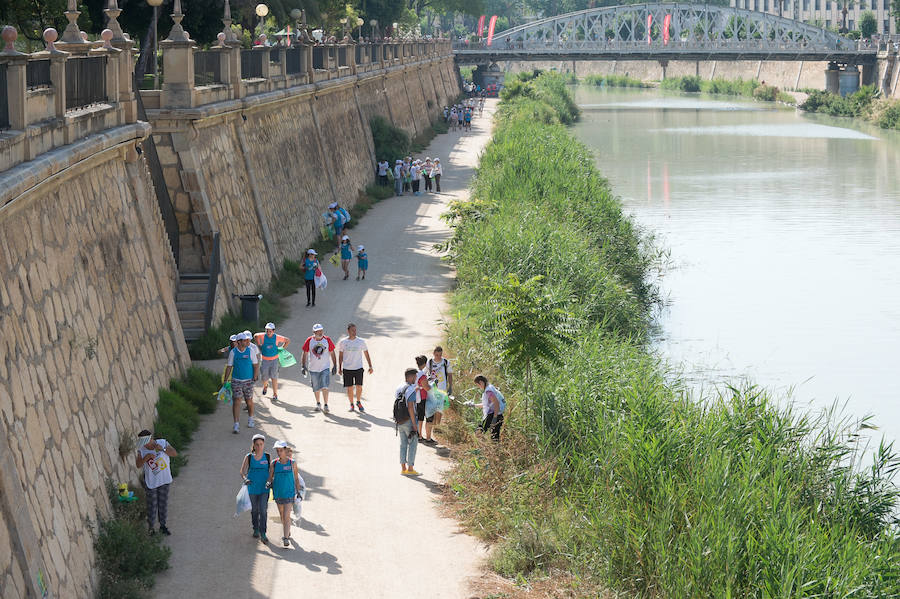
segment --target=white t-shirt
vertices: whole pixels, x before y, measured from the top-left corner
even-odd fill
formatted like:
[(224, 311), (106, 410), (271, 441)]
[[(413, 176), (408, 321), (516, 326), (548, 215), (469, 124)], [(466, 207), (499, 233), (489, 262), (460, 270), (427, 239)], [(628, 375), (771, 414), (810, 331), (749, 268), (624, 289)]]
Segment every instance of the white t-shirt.
[(367, 350), (366, 342), (361, 338), (357, 337), (351, 340), (347, 337), (343, 337), (338, 344), (338, 350), (343, 353), (343, 359), (342, 366), (343, 370), (358, 370), (363, 368), (363, 352)]
[(434, 362), (433, 357), (428, 363), (430, 374), (437, 380), (435, 385), (439, 390), (448, 391), (448, 382), (445, 374), (452, 374), (453, 372), (451, 365), (448, 359), (444, 358), (439, 362)]
[(303, 345), (303, 351), (309, 353), (308, 371), (313, 372), (321, 372), (327, 370), (331, 367), (330, 357), (329, 353), (334, 351), (335, 346), (330, 338), (325, 336), (318, 340), (314, 336), (310, 336)]
[[(153, 459), (143, 464), (145, 485), (149, 489), (154, 489), (160, 486), (171, 483), (173, 479), (171, 473), (169, 457), (163, 450), (151, 450), (144, 447), (139, 448), (139, 456), (143, 458), (148, 455), (152, 455)], [(168, 443), (163, 439), (157, 439), (156, 442), (164, 447)]]
[(385, 176), (387, 175), (388, 163), (385, 161), (378, 163), (378, 175), (381, 176)]
[[(256, 364), (260, 362), (261, 352), (258, 346), (252, 343), (249, 346), (251, 363)], [(230, 366), (234, 366), (233, 359), (233, 355), (232, 351), (229, 351), (226, 365)]]
[[(395, 392), (395, 397), (402, 393), (408, 402), (411, 398), (411, 397), (415, 392), (417, 388), (415, 384), (404, 383), (399, 386)], [(418, 403), (418, 397), (416, 397), (416, 403)]]
[(492, 395), (496, 398), (499, 404), (499, 411), (497, 415), (503, 414), (505, 410), (505, 399), (501, 393), (491, 384), (488, 384), (485, 389), (482, 396), (482, 405), (483, 415), (485, 418), (489, 414), (494, 412), (493, 404), (489, 396)]

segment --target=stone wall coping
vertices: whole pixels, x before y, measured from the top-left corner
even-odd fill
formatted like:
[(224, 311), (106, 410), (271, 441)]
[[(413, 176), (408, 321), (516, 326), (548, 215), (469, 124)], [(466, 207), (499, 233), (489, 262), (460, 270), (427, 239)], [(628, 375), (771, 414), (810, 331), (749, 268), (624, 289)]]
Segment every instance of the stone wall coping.
[(115, 147), (146, 138), (151, 132), (151, 124), (141, 121), (131, 124), (119, 126), (81, 139), (73, 143), (53, 149), (28, 162), (22, 163), (0, 174), (0, 211), (21, 195), (61, 173), (75, 164)]

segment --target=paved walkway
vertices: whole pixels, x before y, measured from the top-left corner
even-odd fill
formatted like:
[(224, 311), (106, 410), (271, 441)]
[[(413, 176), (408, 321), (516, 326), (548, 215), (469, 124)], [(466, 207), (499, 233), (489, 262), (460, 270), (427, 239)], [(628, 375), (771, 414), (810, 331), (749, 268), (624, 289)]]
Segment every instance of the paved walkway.
[[(230, 405), (205, 419), (188, 452), (189, 462), (173, 485), (170, 497), (171, 569), (161, 575), (153, 592), (155, 597), (280, 598), (309, 597), (386, 597), (420, 596), (432, 599), (467, 597), (468, 577), (477, 576), (486, 550), (436, 509), (442, 471), (449, 467), (441, 449), (420, 445), (415, 467), (424, 474), (416, 480), (399, 475), (398, 441), (391, 418), (392, 395), (416, 354), (427, 354), (440, 340), (446, 293), (452, 282), (452, 271), (431, 248), (448, 234), (440, 216), (449, 201), (465, 196), (478, 156), (487, 141), (494, 101), (488, 101), (484, 116), (474, 120), (472, 133), (439, 135), (421, 157), (440, 157), (444, 165), (443, 194), (393, 198), (376, 205), (350, 233), (354, 245), (365, 244), (371, 265), (366, 282), (355, 282), (355, 260), (351, 279), (342, 282), (339, 269), (329, 264), (325, 270), (330, 282), (317, 299), (317, 308), (306, 309), (303, 289), (290, 299), (292, 318), (279, 324), (278, 333), (289, 336), (299, 362), (301, 344), (318, 321), (337, 344), (349, 321), (357, 322), (360, 336), (367, 339), (376, 374), (366, 376), (364, 391), (366, 414), (350, 413), (344, 392), (333, 376), (330, 416), (314, 412), (314, 397), (298, 366), (282, 370), (278, 404), (257, 401), (258, 430), (246, 429), (246, 414), (242, 412), (241, 433), (233, 436)], [(280, 547), (281, 529), (274, 503), (269, 502), (268, 546), (252, 538), (249, 512), (233, 520), (234, 498), (240, 487), (239, 466), (249, 448), (252, 433), (266, 433), (268, 452), (277, 438), (295, 444), (301, 472), (309, 488), (301, 526), (293, 528), (294, 547)], [(221, 361), (208, 364), (221, 372)]]

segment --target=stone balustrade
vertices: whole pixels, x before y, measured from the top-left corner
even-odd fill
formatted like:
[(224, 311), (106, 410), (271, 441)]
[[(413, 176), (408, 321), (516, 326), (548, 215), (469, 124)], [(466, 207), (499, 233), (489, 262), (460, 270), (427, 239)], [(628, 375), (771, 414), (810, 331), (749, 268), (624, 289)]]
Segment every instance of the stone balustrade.
[(56, 43), (58, 33), (49, 28), (44, 33), (47, 49), (29, 54), (17, 52), (13, 45), (18, 36), (16, 30), (9, 26), (3, 28), (4, 48), (0, 55), (0, 96), (0, 173), (20, 163), (31, 160), (54, 148), (71, 143), (92, 134), (136, 121), (136, 109), (132, 86), (133, 73), (132, 42), (126, 39), (113, 40), (110, 29), (103, 31), (103, 42)]
[(343, 44), (308, 44), (296, 43), (290, 46), (257, 46), (251, 49), (241, 48), (237, 43), (225, 41), (224, 35), (220, 35), (220, 43), (204, 51), (192, 43), (162, 43), (164, 84), (160, 90), (140, 90), (145, 107), (149, 110), (192, 108), (205, 105), (308, 84), (314, 84), (432, 60), (453, 55), (449, 40), (368, 42)]

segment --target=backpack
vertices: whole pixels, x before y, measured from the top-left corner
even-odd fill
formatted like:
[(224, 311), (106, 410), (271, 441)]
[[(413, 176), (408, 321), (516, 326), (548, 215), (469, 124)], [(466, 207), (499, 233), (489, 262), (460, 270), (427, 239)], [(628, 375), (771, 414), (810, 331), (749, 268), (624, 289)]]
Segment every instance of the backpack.
[(348, 211), (342, 207), (338, 209), (338, 211), (341, 215), (343, 220), (343, 225), (345, 225), (351, 221), (351, 217)]
[[(268, 452), (264, 452), (264, 456), (269, 466), (271, 466), (272, 462), (270, 455)], [(252, 452), (249, 452), (246, 457), (246, 458), (248, 462), (248, 475), (249, 473), (250, 461), (251, 455), (252, 457)]]
[(409, 387), (408, 385), (396, 394), (393, 405), (393, 418), (396, 425), (402, 424), (410, 419), (407, 403), (406, 392)]
[[(445, 357), (442, 361), (442, 367), (444, 371), (444, 380), (447, 381), (447, 366), (449, 362)], [(433, 359), (429, 357), (428, 362), (428, 366), (429, 372), (433, 371), (434, 363)]]

